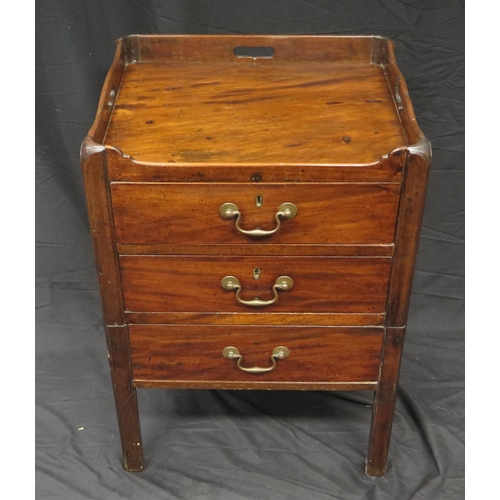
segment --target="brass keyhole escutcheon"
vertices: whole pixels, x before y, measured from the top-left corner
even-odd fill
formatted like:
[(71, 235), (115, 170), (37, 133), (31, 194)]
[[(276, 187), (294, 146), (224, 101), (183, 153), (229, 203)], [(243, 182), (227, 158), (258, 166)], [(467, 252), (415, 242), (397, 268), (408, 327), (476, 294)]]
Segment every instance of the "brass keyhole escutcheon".
[(256, 280), (260, 279), (261, 273), (262, 273), (260, 269), (256, 268), (254, 269), (253, 270), (253, 276), (255, 280)]
[(263, 196), (259, 194), (255, 196), (255, 204), (257, 207), (261, 207), (263, 203)]

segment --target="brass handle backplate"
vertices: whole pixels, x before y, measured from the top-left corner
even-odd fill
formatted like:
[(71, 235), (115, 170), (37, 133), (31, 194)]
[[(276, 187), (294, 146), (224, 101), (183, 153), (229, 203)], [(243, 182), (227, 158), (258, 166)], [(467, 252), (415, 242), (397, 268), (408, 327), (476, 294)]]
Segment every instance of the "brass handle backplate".
[(277, 232), (281, 226), (281, 219), (285, 219), (285, 220), (293, 218), (297, 213), (297, 207), (292, 203), (288, 202), (284, 203), (278, 207), (278, 210), (275, 215), (276, 227), (271, 230), (262, 230), (258, 228), (251, 230), (244, 230), (239, 225), (242, 215), (237, 206), (233, 203), (228, 203), (221, 204), (220, 211), (220, 215), (226, 219), (236, 219), (235, 224), (236, 229), (243, 234), (255, 237), (263, 237), (271, 235)]
[(224, 348), (222, 354), (227, 359), (233, 360), (237, 360), (237, 367), (241, 370), (250, 373), (263, 373), (272, 371), (276, 366), (278, 360), (284, 359), (289, 356), (290, 352), (287, 348), (283, 346), (279, 346), (275, 348), (272, 352), (271, 356), (272, 366), (267, 368), (263, 368), (255, 366), (249, 368), (241, 366), (241, 363), (243, 358), (238, 349), (229, 345), (228, 347)]
[(256, 298), (249, 300), (244, 300), (240, 298), (240, 293), (242, 288), (238, 279), (233, 276), (226, 276), (221, 281), (221, 285), (225, 290), (234, 291), (236, 292), (236, 298), (239, 303), (252, 307), (261, 307), (273, 304), (278, 300), (278, 290), (284, 291), (289, 290), (293, 287), (294, 283), (293, 278), (286, 276), (281, 276), (277, 278), (272, 288), (275, 296), (269, 300), (263, 300)]

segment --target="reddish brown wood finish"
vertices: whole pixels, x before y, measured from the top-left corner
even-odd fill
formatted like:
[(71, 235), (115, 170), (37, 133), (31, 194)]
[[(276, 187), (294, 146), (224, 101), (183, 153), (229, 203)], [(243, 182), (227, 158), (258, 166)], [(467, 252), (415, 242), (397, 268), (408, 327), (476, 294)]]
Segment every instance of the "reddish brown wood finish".
[[(400, 188), (399, 184), (304, 184), (227, 184), (211, 183), (179, 184), (149, 183), (145, 184), (111, 183), (111, 189), (116, 236), (118, 243), (161, 244), (235, 244), (256, 246), (260, 243), (293, 244), (389, 244), (393, 242)], [(240, 226), (247, 230), (258, 228), (269, 231), (276, 227), (275, 215), (283, 202), (293, 202), (299, 211), (294, 218), (282, 221), (280, 229), (272, 235), (260, 239), (240, 233), (235, 226), (235, 220), (224, 219), (218, 210), (226, 202), (235, 203), (242, 214)], [(262, 196), (262, 206), (256, 206), (257, 195)]]
[(82, 164), (86, 195), (88, 213), (93, 245), (105, 323), (112, 325), (124, 325), (123, 309), (120, 278), (114, 239), (113, 220), (110, 212), (111, 208), (109, 190), (107, 184), (105, 165), (105, 157), (102, 149), (97, 148), (93, 153), (86, 149), (86, 156)]
[(296, 164), (301, 163), (331, 163), (333, 157), (340, 164), (364, 164), (376, 162), (391, 151), (407, 145), (382, 67), (368, 63), (342, 63), (320, 64), (304, 61), (288, 64), (278, 60), (241, 60), (230, 54), (227, 60), (203, 65), (175, 60), (127, 65), (105, 142), (141, 162), (247, 163), (251, 162)]
[(294, 36), (272, 35), (226, 35), (222, 36), (204, 35), (168, 35), (164, 36), (152, 35), (133, 35), (124, 39), (125, 44), (133, 55), (128, 61), (148, 62), (159, 61), (188, 61), (208, 64), (222, 62), (226, 62), (229, 58), (234, 59), (234, 48), (238, 46), (256, 47), (271, 46), (276, 50), (275, 59), (261, 59), (260, 63), (273, 64), (276, 60), (288, 62), (345, 62), (370, 63), (373, 58), (373, 45), (375, 39), (388, 40), (380, 37), (364, 36), (344, 36), (304, 35)]
[(318, 182), (401, 182), (403, 169), (405, 164), (406, 150), (394, 150), (387, 157), (383, 157), (376, 162), (366, 165), (340, 165), (333, 162), (326, 164), (310, 164), (306, 163), (288, 164), (265, 164), (255, 161), (240, 165), (228, 164), (224, 165), (210, 162), (199, 163), (179, 162), (151, 163), (139, 162), (130, 157), (111, 146), (106, 146), (107, 151), (109, 179), (113, 181), (144, 182), (212, 182), (215, 178), (219, 182), (238, 183), (251, 182), (257, 185), (262, 182), (270, 183), (299, 182), (305, 183)]
[(120, 86), (122, 81), (126, 66), (126, 58), (124, 50), (124, 40), (118, 40), (114, 59), (103, 86), (96, 114), (95, 120), (89, 132), (82, 145), (81, 152), (81, 157), (83, 163), (88, 155), (103, 149), (104, 140), (118, 92)]
[(430, 144), (423, 138), (421, 143), (416, 147), (412, 147), (408, 156), (406, 174), (402, 189), (402, 194), (397, 226), (396, 246), (386, 309), (387, 313), (386, 325), (390, 327), (405, 327), (407, 319), (413, 279), (424, 207), (426, 188), (430, 164)]
[(105, 148), (102, 144), (111, 115), (114, 100), (109, 98), (112, 90), (115, 96), (120, 84), (125, 68), (124, 41), (119, 39), (114, 60), (104, 83), (95, 120), (81, 147), (81, 158), (82, 168), (90, 227), (97, 270), (105, 324), (114, 325), (122, 325), (124, 321), (120, 279), (116, 254), (113, 223), (111, 212), (111, 205), (107, 174)]
[[(126, 469), (141, 470), (142, 454), (135, 386), (224, 389), (376, 390), (366, 474), (377, 477), (385, 472), (403, 342), (430, 159), (430, 145), (418, 127), (404, 79), (396, 65), (393, 43), (381, 37), (287, 36), (168, 36), (134, 36), (118, 41), (116, 56), (103, 88), (96, 119), (82, 147), (82, 163), (105, 319), (107, 334), (114, 390)], [(273, 236), (256, 242), (236, 233), (233, 223), (217, 215), (221, 202), (235, 202), (243, 212), (242, 227), (272, 227), (274, 210), (284, 201), (296, 202), (300, 213)], [(295, 287), (280, 294), (277, 304), (256, 311), (237, 303), (233, 293), (221, 289), (220, 278), (235, 274), (243, 285), (242, 298), (269, 298), (275, 277), (288, 274), (295, 279)], [(222, 358), (223, 341), (230, 340), (244, 355), (244, 365), (269, 363), (271, 349), (284, 343), (293, 353), (267, 375), (248, 375), (236, 369), (235, 362)], [(273, 46), (276, 54), (270, 59), (237, 59), (232, 51), (237, 46)], [(253, 201), (256, 194), (264, 195), (264, 206), (257, 209)], [(251, 277), (254, 267), (264, 270), (258, 282)], [(293, 195), (295, 199), (280, 199), (283, 193)]]
[[(299, 313), (305, 311), (313, 313), (337, 312), (344, 313), (380, 313), (384, 311), (390, 267), (390, 258), (376, 258), (282, 257), (233, 257), (129, 256), (121, 256), (120, 262), (126, 311), (148, 312), (257, 312), (261, 314), (281, 312)], [(238, 278), (242, 287), (241, 298), (246, 301), (257, 297), (263, 300), (273, 299), (272, 287), (279, 276), (290, 276), (295, 282), (293, 288), (287, 291), (280, 291), (278, 300), (272, 305), (256, 309), (237, 302), (235, 293), (222, 289), (221, 280), (226, 276), (234, 276)], [(253, 271), (256, 267), (262, 271), (260, 280), (253, 279)]]
[(300, 325), (307, 326), (384, 326), (385, 315), (381, 313), (358, 314), (354, 313), (272, 313), (268, 312), (264, 314), (256, 313), (225, 313), (221, 312), (201, 313), (177, 312), (126, 312), (125, 316), (128, 323), (133, 324), (179, 324), (202, 325), (283, 325), (296, 326)]
[(105, 148), (101, 144), (104, 138), (114, 102), (110, 97), (111, 90), (116, 97), (125, 66), (125, 57), (123, 51), (123, 43), (120, 39), (117, 44), (116, 56), (104, 84), (95, 121), (81, 147), (81, 158), (90, 227), (98, 276), (104, 318), (109, 362), (122, 449), (124, 468), (129, 471), (141, 471), (143, 467), (142, 443), (136, 393), (132, 380), (131, 363), (127, 328), (124, 317), (118, 261), (115, 244), (110, 196), (107, 176)]
[(430, 162), (430, 147), (417, 123), (413, 107), (405, 80), (397, 65), (394, 50), (394, 42), (385, 39), (385, 44), (381, 44), (379, 39), (376, 44), (383, 46), (382, 53), (383, 51), (382, 61), (384, 72), (388, 81), (401, 122), (407, 138), (409, 147), (415, 147), (423, 142), (427, 142), (425, 148), (428, 162)]
[(396, 400), (396, 391), (404, 340), (405, 328), (387, 328), (384, 340), (383, 355), (378, 389), (375, 394), (368, 454), (366, 462), (366, 474), (373, 477), (385, 475), (394, 412)]
[(143, 453), (136, 390), (132, 382), (132, 370), (128, 329), (126, 325), (117, 327), (107, 327), (106, 331), (109, 359), (117, 414), (125, 469), (129, 471), (141, 471), (143, 467)]
[[(130, 325), (130, 340), (134, 380), (194, 381), (235, 382), (268, 381), (270, 390), (273, 382), (375, 382), (378, 378), (383, 332), (382, 328), (328, 328), (233, 326), (190, 326)], [(262, 374), (247, 373), (237, 368), (236, 362), (223, 358), (222, 351), (227, 346), (237, 347), (243, 357), (242, 367), (258, 366), (265, 368), (271, 366), (270, 356), (275, 347), (284, 346), (290, 350), (289, 357), (278, 362), (274, 370)]]
[(277, 256), (285, 254), (289, 256), (328, 256), (365, 257), (388, 257), (393, 256), (394, 244), (358, 245), (329, 245), (317, 244), (313, 245), (273, 244), (260, 243), (253, 245), (222, 244), (216, 245), (199, 245), (141, 244), (117, 244), (117, 250), (120, 255), (219, 255), (246, 256), (271, 255)]
[(308, 390), (315, 391), (330, 391), (334, 390), (349, 391), (375, 391), (379, 385), (377, 381), (370, 382), (366, 381), (362, 382), (278, 382), (254, 381), (250, 382), (246, 381), (240, 381), (240, 382), (228, 380), (224, 381), (211, 381), (189, 380), (176, 381), (150, 380), (138, 380), (133, 382), (136, 388), (158, 388), (181, 389), (208, 389), (213, 390), (217, 389), (226, 390), (287, 390), (304, 391)]

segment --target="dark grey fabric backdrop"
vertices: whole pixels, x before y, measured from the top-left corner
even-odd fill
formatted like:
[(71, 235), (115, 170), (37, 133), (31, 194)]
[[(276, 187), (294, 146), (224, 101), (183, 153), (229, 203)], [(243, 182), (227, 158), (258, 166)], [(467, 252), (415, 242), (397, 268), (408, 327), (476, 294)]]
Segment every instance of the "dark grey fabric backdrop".
[[(37, 498), (69, 500), (92, 499), (312, 499), (463, 499), (464, 396), (463, 341), (464, 221), (464, 96), (464, 5), (458, 0), (275, 1), (45, 0), (37, 2), (36, 54), (37, 60), (37, 335), (37, 415)], [(401, 377), (387, 477), (375, 480), (365, 477), (363, 470), (371, 411), (371, 393), (242, 392), (159, 390), (139, 391), (147, 469), (142, 474), (128, 474), (121, 469), (120, 450), (79, 161), (79, 147), (94, 118), (100, 90), (114, 53), (116, 38), (134, 33), (294, 33), (381, 34), (395, 39), (398, 62), (406, 78), (420, 126), (432, 142), (434, 154)]]

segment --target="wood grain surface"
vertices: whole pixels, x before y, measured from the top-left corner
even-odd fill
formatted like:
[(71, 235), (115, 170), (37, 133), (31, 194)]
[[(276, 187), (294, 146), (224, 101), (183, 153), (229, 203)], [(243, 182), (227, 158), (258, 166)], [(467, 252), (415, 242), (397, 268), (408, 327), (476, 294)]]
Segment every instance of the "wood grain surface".
[(108, 351), (108, 358), (111, 371), (111, 376), (123, 456), (124, 468), (129, 471), (141, 471), (143, 467), (143, 450), (136, 390), (132, 381), (132, 370), (128, 326), (106, 327), (106, 336)]
[(220, 390), (273, 390), (324, 391), (376, 391), (378, 386), (378, 381), (352, 382), (292, 382), (288, 381), (278, 382), (269, 382), (258, 379), (243, 381), (221, 380), (217, 381), (189, 380), (145, 380), (141, 379), (134, 381), (134, 386), (138, 388), (191, 389)]
[(260, 242), (254, 245), (228, 244), (203, 244), (199, 245), (179, 244), (116, 244), (117, 250), (119, 255), (215, 255), (252, 256), (263, 255), (332, 256), (349, 256), (353, 257), (374, 256), (384, 256), (388, 257), (393, 256), (394, 244), (366, 244), (362, 245), (348, 244), (311, 244), (305, 245), (283, 244), (267, 244)]
[[(170, 183), (112, 183), (111, 188), (116, 236), (118, 243), (157, 244), (235, 244), (256, 246), (260, 243), (293, 244), (376, 244), (393, 242), (400, 188), (400, 184), (258, 184), (231, 184), (209, 183), (192, 184)], [(247, 230), (258, 228), (269, 231), (276, 227), (275, 215), (281, 203), (290, 202), (296, 205), (298, 212), (294, 218), (287, 220), (282, 219), (280, 228), (274, 235), (258, 238), (243, 234), (236, 229), (234, 219), (224, 219), (218, 210), (226, 201), (236, 204), (242, 215), (240, 223), (241, 228)], [(256, 197), (261, 195), (262, 205), (257, 207)]]
[(110, 181), (151, 182), (213, 182), (251, 182), (257, 184), (261, 182), (275, 182), (279, 183), (300, 182), (304, 183), (313, 182), (401, 182), (405, 163), (406, 149), (392, 151), (388, 156), (384, 157), (373, 163), (356, 165), (356, 164), (345, 165), (335, 163), (334, 156), (328, 164), (318, 164), (307, 162), (292, 164), (251, 162), (237, 165), (233, 163), (228, 164), (209, 162), (200, 163), (192, 162), (172, 162), (167, 159), (162, 163), (154, 163), (140, 162), (123, 153), (114, 147), (106, 146), (107, 167)]
[(419, 242), (430, 164), (430, 145), (427, 140), (423, 140), (420, 149), (412, 148), (407, 160), (407, 165), (405, 178), (402, 188), (402, 194), (397, 223), (394, 261), (391, 273), (390, 286), (387, 301), (387, 320), (386, 325), (390, 327), (405, 327), (407, 321)]
[[(120, 256), (125, 307), (127, 311), (144, 312), (256, 312), (261, 314), (277, 312), (301, 312), (380, 313), (384, 312), (391, 258), (268, 257), (140, 256)], [(242, 287), (241, 298), (247, 300), (257, 297), (264, 301), (273, 298), (272, 287), (279, 276), (291, 276), (295, 283), (292, 289), (280, 292), (276, 303), (266, 307), (254, 308), (238, 303), (233, 292), (221, 288), (221, 279), (228, 275), (237, 277)], [(260, 280), (253, 279), (253, 269), (261, 269)]]
[[(402, 350), (431, 155), (430, 145), (418, 127), (405, 81), (396, 63), (393, 42), (381, 37), (341, 37), (317, 35), (132, 36), (118, 41), (116, 55), (103, 87), (94, 124), (84, 142), (81, 157), (105, 319), (107, 340), (125, 467), (134, 471), (143, 467), (136, 387), (249, 389), (376, 390), (366, 470), (371, 477), (385, 474)], [(242, 213), (241, 227), (273, 229), (275, 212), (282, 202), (296, 203), (298, 216), (284, 221), (277, 234), (257, 240), (236, 232), (234, 221), (221, 218), (218, 207), (225, 202), (235, 203)], [(219, 281), (227, 275), (237, 276), (242, 286), (241, 298), (269, 300), (276, 277), (286, 275), (295, 279), (293, 289), (279, 292), (278, 302), (258, 310), (237, 302), (234, 291), (224, 291)], [(271, 351), (280, 344), (290, 349), (290, 357), (279, 361), (274, 371), (256, 375), (238, 370), (235, 361), (223, 358), (222, 349), (230, 345), (239, 349), (245, 366), (271, 366)], [(274, 48), (271, 58), (237, 58), (234, 52), (235, 46)], [(255, 196), (263, 196), (262, 206), (256, 207)], [(254, 279), (254, 268), (262, 271), (259, 280)]]
[(376, 40), (388, 42), (388, 38), (369, 36), (296, 35), (232, 35), (133, 35), (123, 39), (129, 55), (128, 62), (137, 61), (142, 63), (156, 61), (170, 61), (174, 60), (209, 63), (224, 62), (234, 59), (234, 49), (239, 46), (252, 47), (272, 46), (275, 50), (274, 56), (269, 59), (262, 59), (258, 62), (274, 65), (283, 62), (349, 62), (370, 63), (373, 59), (373, 45)]
[(87, 205), (87, 210), (96, 266), (103, 313), (104, 323), (110, 325), (124, 325), (121, 285), (115, 241), (109, 186), (106, 175), (105, 158), (102, 148), (88, 152), (82, 160), (82, 169)]
[(387, 328), (384, 337), (381, 369), (379, 379), (379, 386), (374, 398), (372, 421), (366, 464), (366, 474), (372, 477), (384, 476), (386, 469), (396, 399), (396, 390), (399, 377), (399, 373), (404, 344), (405, 328)]
[[(378, 380), (383, 332), (383, 328), (330, 328), (223, 326), (177, 326), (155, 325), (130, 325), (131, 354), (134, 380), (164, 380), (237, 381), (340, 382), (373, 382)], [(249, 367), (257, 366), (265, 368), (271, 366), (270, 356), (274, 348), (283, 345), (291, 351), (288, 358), (278, 361), (276, 368), (270, 372), (259, 374), (246, 373), (237, 368), (235, 361), (223, 358), (222, 351), (227, 346), (235, 346), (243, 357), (242, 366)]]
[(126, 66), (126, 58), (124, 48), (127, 43), (120, 39), (116, 43), (116, 52), (111, 66), (106, 76), (101, 92), (94, 121), (81, 147), (81, 159), (83, 163), (88, 155), (95, 151), (97, 148), (102, 150), (105, 136), (113, 110), (117, 95), (122, 81)]
[(151, 162), (288, 163), (324, 163), (363, 164), (375, 162), (395, 149), (404, 148), (407, 143), (382, 67), (369, 63), (276, 63), (239, 59), (232, 55), (227, 61), (201, 64), (195, 62), (169, 61), (129, 64), (126, 68), (104, 144), (117, 148), (138, 161)]
[(203, 313), (183, 312), (126, 312), (125, 315), (127, 323), (144, 324), (178, 324), (183, 325), (187, 324), (198, 325), (270, 325), (309, 326), (384, 326), (385, 317), (384, 313), (367, 313), (363, 314), (349, 313), (311, 313), (307, 312), (295, 313), (268, 313), (264, 314), (248, 312), (240, 313), (207, 312)]

